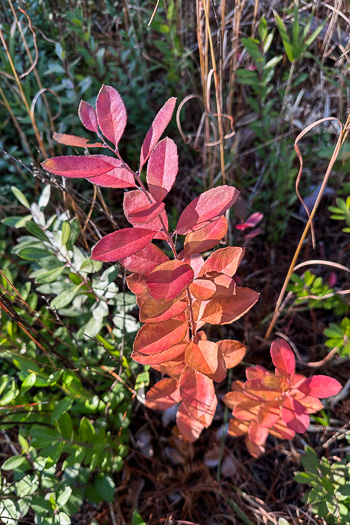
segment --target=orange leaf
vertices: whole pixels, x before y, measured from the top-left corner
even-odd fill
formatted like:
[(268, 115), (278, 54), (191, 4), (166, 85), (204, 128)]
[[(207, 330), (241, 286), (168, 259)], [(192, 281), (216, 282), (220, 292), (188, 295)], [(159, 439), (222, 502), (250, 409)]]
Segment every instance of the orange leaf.
[(249, 423), (235, 419), (231, 419), (229, 422), (228, 431), (228, 433), (234, 437), (238, 437), (243, 435), (247, 433), (248, 431)]
[(135, 294), (137, 298), (137, 303), (140, 308), (149, 295), (147, 289), (146, 281), (147, 277), (138, 273), (134, 273), (126, 277), (126, 281), (129, 288), (131, 292)]
[(227, 370), (228, 369), (233, 368), (239, 364), (245, 355), (246, 351), (246, 346), (236, 340), (222, 340), (218, 342), (219, 349), (223, 354)]
[[(139, 353), (132, 352), (132, 358), (137, 362), (144, 365), (152, 365), (150, 366), (165, 364), (163, 365), (167, 365), (175, 360), (178, 360), (182, 355), (181, 359), (183, 362), (184, 358), (184, 353), (187, 346), (189, 344), (188, 341), (182, 341), (179, 343), (174, 345), (168, 349), (161, 352), (149, 355), (146, 355)], [(181, 369), (182, 370), (184, 364)]]
[(190, 442), (194, 442), (199, 437), (201, 433), (204, 428), (203, 424), (193, 417), (191, 415), (186, 409), (183, 403), (181, 403), (176, 417), (177, 426), (180, 432), (185, 439)]
[(206, 305), (203, 313), (199, 318), (198, 329), (206, 323), (213, 324), (231, 324), (245, 314), (257, 301), (259, 297), (258, 293), (248, 288), (237, 287), (235, 295), (231, 297), (209, 300), (207, 305)]
[(178, 315), (185, 311), (188, 305), (186, 300), (178, 301), (180, 300), (175, 300), (164, 303), (158, 301), (149, 296), (142, 305), (140, 309), (140, 313), (139, 317), (141, 322), (157, 322), (166, 321), (173, 318)]
[(211, 408), (215, 394), (213, 381), (209, 378), (190, 367), (186, 366), (183, 371), (180, 378), (180, 391), (182, 400), (186, 408), (192, 416), (200, 420), (206, 416), (211, 414)]
[(225, 236), (228, 228), (228, 222), (224, 215), (205, 226), (201, 229), (187, 235), (184, 244), (184, 255), (186, 257), (192, 254), (208, 251), (218, 244), (221, 239)]
[(147, 392), (146, 397), (146, 406), (150, 408), (161, 410), (165, 410), (176, 404), (180, 402), (180, 395), (178, 385), (178, 381), (172, 378), (166, 378), (161, 380), (157, 383)]
[(92, 147), (103, 147), (102, 143), (95, 143), (89, 144), (89, 139), (73, 135), (56, 133), (56, 131), (53, 135), (53, 139), (57, 141), (59, 143), (65, 145), (71, 146), (91, 148)]
[(217, 250), (208, 257), (201, 269), (200, 276), (213, 271), (226, 274), (232, 277), (236, 272), (239, 265), (244, 255), (244, 249), (239, 247), (228, 247)]
[(190, 292), (195, 298), (199, 300), (204, 301), (208, 300), (216, 291), (216, 286), (211, 280), (207, 279), (200, 279), (200, 278), (193, 281), (190, 286)]
[(199, 372), (209, 377), (216, 382), (220, 382), (224, 380), (226, 376), (226, 369), (222, 353), (220, 352), (216, 343), (209, 341), (203, 341), (199, 340), (198, 344), (190, 343), (186, 349), (185, 358), (187, 364)]
[(167, 321), (156, 323), (148, 323), (141, 327), (135, 339), (133, 350), (135, 354), (140, 353), (146, 355), (150, 355), (161, 352), (168, 349), (185, 338), (188, 331), (188, 323), (174, 320)]

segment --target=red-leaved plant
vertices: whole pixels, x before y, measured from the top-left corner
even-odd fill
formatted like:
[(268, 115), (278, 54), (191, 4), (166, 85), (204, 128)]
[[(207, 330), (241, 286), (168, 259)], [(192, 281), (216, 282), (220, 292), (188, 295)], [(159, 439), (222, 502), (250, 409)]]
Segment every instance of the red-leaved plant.
[(234, 381), (232, 385), (232, 391), (224, 396), (224, 401), (228, 407), (233, 409), (234, 418), (229, 421), (229, 434), (236, 436), (246, 435), (247, 448), (254, 457), (258, 457), (265, 450), (264, 446), (268, 433), (281, 439), (292, 439), (296, 433), (303, 433), (308, 429), (310, 415), (324, 408), (319, 398), (326, 398), (337, 394), (342, 388), (340, 383), (333, 378), (321, 375), (316, 375), (310, 378), (295, 373), (295, 360), (293, 352), (287, 342), (282, 339), (276, 339), (271, 346), (271, 355), (272, 361), (276, 368), (274, 374), (259, 366), (251, 367), (246, 369), (247, 382)]
[[(80, 104), (79, 115), (84, 127), (98, 135), (99, 142), (90, 144), (87, 139), (70, 135), (55, 134), (54, 138), (62, 144), (86, 148), (100, 147), (112, 151), (115, 156), (103, 155), (64, 156), (47, 159), (42, 166), (50, 172), (67, 178), (84, 178), (97, 185), (109, 188), (132, 188), (124, 195), (124, 214), (132, 227), (116, 231), (102, 238), (92, 250), (92, 259), (105, 262), (118, 262), (132, 274), (127, 277), (128, 287), (136, 296), (143, 325), (135, 339), (132, 356), (138, 363), (147, 364), (169, 377), (161, 380), (147, 393), (146, 404), (151, 408), (166, 409), (180, 402), (177, 414), (177, 424), (180, 432), (188, 441), (194, 441), (205, 427), (211, 424), (217, 404), (214, 383), (225, 380), (227, 369), (236, 366), (245, 354), (245, 346), (236, 340), (208, 341), (205, 334), (201, 329), (206, 323), (216, 325), (231, 324), (247, 312), (258, 300), (259, 294), (248, 288), (237, 286), (234, 277), (245, 250), (239, 247), (227, 247), (216, 250), (205, 261), (201, 254), (215, 247), (226, 235), (228, 224), (225, 213), (235, 202), (240, 192), (232, 186), (215, 187), (197, 197), (182, 211), (174, 233), (169, 233), (164, 200), (174, 184), (178, 170), (178, 157), (176, 144), (169, 138), (160, 139), (172, 116), (177, 99), (171, 97), (157, 114), (142, 144), (138, 169), (135, 173), (121, 157), (118, 146), (126, 125), (127, 117), (125, 106), (118, 92), (110, 86), (102, 86), (96, 101), (96, 109), (84, 101)], [(233, 395), (256, 402), (258, 416), (249, 411), (249, 422), (255, 418), (258, 438), (253, 438), (253, 423), (246, 424), (251, 443), (261, 448), (269, 429), (288, 428), (274, 415), (279, 409), (277, 398), (280, 394), (287, 398), (281, 410), (293, 414), (299, 409), (294, 395), (285, 395), (285, 386), (290, 379), (269, 374), (259, 367), (248, 369), (249, 378), (253, 371), (266, 389), (274, 394), (273, 403), (264, 403), (265, 397), (252, 398), (250, 392), (239, 385)], [(166, 241), (173, 255), (171, 260), (152, 240)], [(183, 250), (178, 253), (173, 240), (174, 235), (185, 235)], [(139, 176), (147, 162), (146, 187)], [(272, 379), (284, 386), (270, 388)], [(225, 400), (232, 406), (232, 396), (228, 395)], [(290, 430), (283, 435), (289, 438), (295, 430)], [(230, 430), (237, 428), (231, 423)], [(241, 429), (246, 423), (240, 421)], [(306, 425), (306, 415), (302, 420)]]

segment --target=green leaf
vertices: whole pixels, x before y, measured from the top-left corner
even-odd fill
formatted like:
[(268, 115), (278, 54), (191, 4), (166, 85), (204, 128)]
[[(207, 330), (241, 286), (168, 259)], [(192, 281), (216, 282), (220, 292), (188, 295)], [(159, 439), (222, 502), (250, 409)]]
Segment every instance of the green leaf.
[(61, 416), (58, 422), (63, 438), (68, 440), (72, 440), (74, 436), (73, 425), (72, 419), (69, 413), (65, 411)]
[(29, 233), (38, 238), (41, 240), (47, 241), (47, 237), (45, 232), (44, 232), (42, 228), (41, 228), (35, 223), (31, 220), (25, 224), (25, 226)]
[(21, 388), (21, 394), (23, 394), (28, 391), (31, 387), (35, 385), (36, 379), (36, 374), (33, 372), (26, 377), (22, 383)]
[(63, 506), (66, 504), (70, 497), (72, 493), (72, 488), (69, 486), (68, 486), (64, 488), (64, 489), (59, 495), (57, 498), (57, 503), (59, 506)]
[(22, 456), (13, 456), (5, 461), (2, 466), (1, 469), (5, 471), (15, 470), (19, 467), (24, 463), (26, 462), (26, 458)]
[(69, 222), (65, 221), (62, 225), (62, 242), (61, 240), (62, 246), (65, 246), (69, 240), (71, 231), (71, 228)]
[(141, 516), (137, 511), (138, 510), (134, 510), (133, 513), (131, 523), (131, 525), (146, 525), (146, 523)]
[(297, 483), (304, 484), (309, 484), (316, 479), (317, 479), (317, 476), (304, 472), (299, 472), (295, 474), (295, 480)]
[(52, 300), (50, 304), (51, 308), (59, 310), (60, 309), (65, 307), (72, 302), (72, 301), (78, 292), (82, 285), (78, 285), (65, 290)]
[(38, 205), (41, 211), (46, 207), (50, 199), (51, 189), (51, 188), (50, 184), (46, 184), (44, 188), (38, 202)]
[(98, 271), (102, 268), (103, 264), (103, 263), (99, 261), (95, 261), (90, 258), (87, 258), (82, 264), (80, 268), (80, 272), (87, 273), (94, 273)]
[(100, 474), (95, 481), (95, 487), (98, 493), (104, 501), (111, 503), (113, 502), (114, 496), (115, 485), (113, 479), (108, 475), (104, 474)]
[(17, 199), (22, 205), (28, 209), (30, 209), (30, 205), (27, 199), (23, 193), (17, 188), (15, 186), (11, 186), (11, 188), (12, 192)]
[(55, 406), (52, 412), (51, 417), (51, 423), (54, 423), (54, 421), (58, 421), (62, 415), (63, 414), (69, 411), (73, 404), (73, 400), (67, 397), (66, 397), (62, 399), (61, 399)]
[(293, 50), (291, 42), (285, 26), (282, 20), (278, 15), (277, 13), (274, 14), (276, 22), (282, 41), (285, 51), (290, 62), (293, 62)]
[(28, 260), (38, 260), (48, 256), (49, 255), (51, 255), (51, 252), (47, 250), (41, 248), (31, 247), (26, 247), (28, 248), (24, 248), (18, 252), (19, 256), (23, 259)]

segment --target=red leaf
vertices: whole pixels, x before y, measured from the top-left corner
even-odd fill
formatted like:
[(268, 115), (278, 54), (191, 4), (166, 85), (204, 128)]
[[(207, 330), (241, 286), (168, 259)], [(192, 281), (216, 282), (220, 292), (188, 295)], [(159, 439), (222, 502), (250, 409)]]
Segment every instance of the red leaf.
[(262, 446), (264, 445), (268, 436), (268, 429), (266, 428), (261, 427), (256, 421), (252, 421), (249, 426), (248, 433), (249, 438), (251, 442), (257, 445)]
[(176, 233), (184, 235), (199, 229), (205, 226), (213, 220), (224, 214), (226, 210), (232, 206), (238, 197), (239, 191), (232, 186), (224, 186), (213, 188), (203, 193), (193, 200), (185, 209), (182, 213), (177, 224)]
[(82, 100), (80, 103), (78, 112), (80, 120), (86, 129), (93, 132), (98, 133), (98, 126), (96, 112), (93, 106)]
[(149, 294), (155, 299), (162, 302), (170, 301), (178, 296), (186, 289), (193, 280), (194, 276), (192, 268), (183, 262), (178, 260), (173, 260), (163, 263), (151, 272), (148, 277), (147, 282)]
[(166, 321), (157, 323), (149, 323), (142, 326), (137, 335), (134, 342), (133, 350), (135, 354), (140, 353), (146, 355), (150, 355), (167, 350), (181, 341), (186, 337), (188, 330), (188, 323), (175, 320)]
[(140, 157), (140, 166), (139, 170), (141, 173), (141, 169), (148, 159), (152, 151), (155, 147), (161, 136), (168, 125), (171, 119), (175, 106), (176, 102), (176, 98), (170, 98), (164, 105), (160, 110), (156, 116), (146, 136), (142, 145)]
[(113, 87), (104, 85), (101, 88), (96, 101), (96, 108), (98, 123), (101, 130), (105, 137), (113, 143), (117, 147), (120, 139), (123, 134), (127, 120), (127, 115), (124, 103), (120, 95)]
[(65, 145), (71, 146), (91, 148), (92, 147), (103, 147), (102, 143), (95, 143), (89, 144), (89, 139), (73, 135), (66, 134), (54, 133), (53, 135), (53, 139), (59, 143)]
[(226, 376), (226, 369), (222, 354), (219, 350), (216, 343), (209, 341), (203, 341), (199, 340), (198, 344), (190, 343), (186, 349), (185, 358), (187, 364), (199, 372), (211, 378), (213, 381), (220, 382), (224, 380)]
[(140, 313), (139, 317), (141, 322), (157, 322), (166, 321), (175, 317), (183, 312), (187, 309), (187, 300), (176, 300), (176, 302), (172, 301), (164, 303), (158, 301), (149, 296), (144, 302), (140, 309)]
[(212, 297), (216, 291), (216, 287), (214, 283), (210, 280), (206, 279), (195, 279), (190, 286), (190, 291), (193, 296), (197, 299), (201, 301), (205, 301)]
[(181, 403), (176, 417), (177, 426), (182, 436), (188, 441), (192, 443), (199, 437), (201, 433), (204, 428), (203, 424), (189, 414), (185, 407), (183, 403)]
[(283, 403), (281, 412), (283, 420), (287, 427), (294, 431), (298, 433), (304, 433), (308, 428), (310, 419), (304, 406), (298, 401), (291, 397), (287, 397)]
[(98, 157), (103, 158), (113, 165), (113, 169), (107, 173), (102, 175), (91, 177), (86, 177), (88, 181), (94, 184), (99, 185), (103, 187), (116, 188), (123, 188), (136, 187), (134, 176), (127, 169), (123, 167), (124, 165), (120, 160), (113, 157), (109, 157), (100, 155)]
[[(141, 228), (147, 228), (155, 231), (156, 232), (161, 232), (156, 234), (155, 238), (167, 240), (166, 234), (162, 231), (163, 229), (163, 225), (160, 219), (160, 217), (156, 217), (152, 220), (144, 225), (136, 223), (132, 215), (132, 213), (140, 209), (140, 208), (149, 206), (149, 201), (146, 195), (140, 190), (134, 190), (124, 194), (124, 213), (127, 219), (131, 224), (136, 225)], [(166, 229), (168, 227), (168, 220), (165, 211), (160, 214)]]
[(227, 248), (222, 248), (212, 253), (205, 262), (201, 269), (200, 274), (201, 276), (214, 271), (219, 273), (223, 273), (227, 275), (232, 277), (236, 272), (239, 265), (243, 257), (245, 252), (244, 248), (234, 247), (225, 247)]
[(92, 252), (91, 259), (106, 262), (113, 262), (130, 256), (136, 253), (146, 247), (151, 242), (155, 235), (154, 231), (137, 228), (126, 228), (112, 233), (104, 237), (97, 243)]
[(129, 288), (137, 297), (137, 302), (140, 307), (141, 305), (148, 296), (147, 288), (146, 283), (146, 276), (137, 273), (133, 273), (133, 274), (127, 277), (126, 281)]
[(333, 396), (339, 393), (343, 386), (335, 379), (327, 376), (321, 375), (317, 375), (307, 379), (297, 388), (302, 392), (308, 395), (319, 398), (325, 398)]
[[(184, 353), (186, 348), (188, 344), (188, 341), (182, 341), (178, 344), (176, 344), (168, 349), (161, 352), (149, 355), (144, 355), (140, 353), (132, 352), (132, 358), (137, 362), (144, 365), (151, 365), (154, 369), (156, 365), (163, 365), (167, 366), (171, 363), (174, 363), (174, 361), (179, 359), (183, 364), (181, 365), (180, 374), (184, 366)], [(171, 375), (169, 370), (162, 372)]]
[(155, 245), (151, 243), (141, 250), (134, 254), (126, 258), (120, 259), (120, 263), (128, 270), (132, 272), (137, 272), (138, 274), (147, 275), (158, 266), (163, 263), (170, 260), (169, 259), (166, 254), (159, 248)]
[(215, 247), (226, 234), (228, 227), (228, 222), (224, 215), (216, 220), (208, 224), (201, 229), (187, 235), (184, 244), (184, 253), (185, 257), (195, 253), (205, 252)]
[(41, 166), (46, 170), (57, 175), (73, 178), (82, 178), (93, 177), (107, 173), (114, 169), (114, 167), (107, 156), (61, 156), (48, 159)]
[(288, 376), (292, 375), (295, 371), (295, 359), (294, 354), (288, 343), (284, 340), (279, 338), (272, 343), (270, 351), (271, 355), (272, 361), (278, 371), (284, 376)]
[(261, 234), (262, 230), (261, 228), (258, 228), (251, 230), (249, 233), (244, 236), (244, 238), (245, 240), (254, 238), (255, 237)]
[(210, 414), (210, 410), (212, 405), (215, 394), (213, 381), (209, 378), (186, 365), (180, 377), (180, 394), (185, 407), (192, 416), (200, 420), (205, 418), (206, 414)]
[(166, 378), (161, 380), (157, 383), (147, 392), (146, 397), (146, 406), (153, 409), (165, 410), (180, 402), (181, 401), (178, 386), (178, 382), (174, 379), (170, 378)]
[(159, 142), (150, 156), (147, 169), (147, 182), (149, 190), (152, 195), (157, 202), (161, 202), (170, 191), (175, 181), (178, 170), (178, 158), (177, 147), (173, 140), (166, 138)]
[(150, 203), (134, 210), (129, 214), (129, 219), (131, 219), (133, 223), (138, 224), (147, 224), (151, 221), (158, 217), (164, 210), (165, 206), (163, 202), (159, 203)]
[(231, 324), (245, 314), (257, 301), (259, 297), (259, 294), (248, 288), (237, 287), (235, 296), (218, 299), (209, 300), (207, 305), (205, 307), (203, 313), (198, 321), (198, 329), (206, 323), (213, 324)]
[(246, 346), (236, 340), (222, 340), (218, 342), (218, 346), (224, 357), (226, 368), (229, 369), (234, 367), (238, 365), (242, 360), (245, 355), (246, 351)]

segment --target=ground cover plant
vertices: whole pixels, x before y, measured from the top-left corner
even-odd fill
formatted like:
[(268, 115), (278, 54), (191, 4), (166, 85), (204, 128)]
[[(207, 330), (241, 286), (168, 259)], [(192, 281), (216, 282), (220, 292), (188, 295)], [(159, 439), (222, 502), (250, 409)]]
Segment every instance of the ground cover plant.
[(1, 124), (0, 253), (0, 428), (1, 456), (0, 521), (26, 523), (120, 524), (129, 523), (279, 523), (348, 523), (349, 358), (348, 125), (346, 114), (348, 87), (348, 6), (341, 0), (334, 4), (243, 2), (180, 1), (150, 2), (104, 0), (99, 6), (85, 0), (30, 3), (3, 0), (0, 12), (0, 108)]

